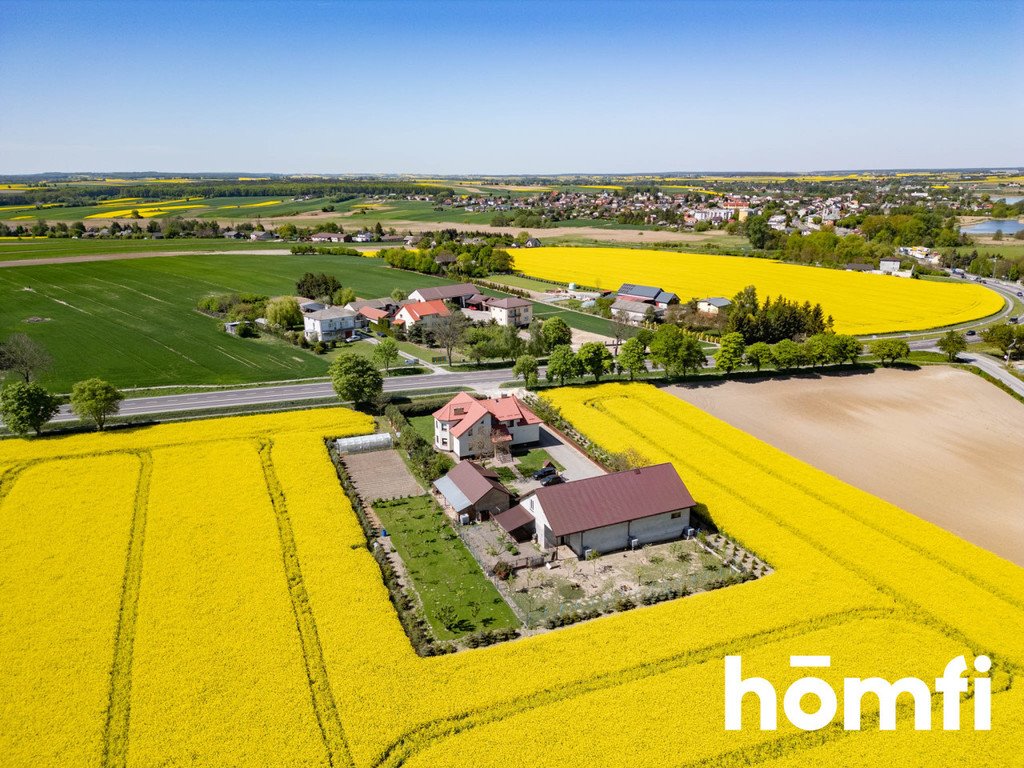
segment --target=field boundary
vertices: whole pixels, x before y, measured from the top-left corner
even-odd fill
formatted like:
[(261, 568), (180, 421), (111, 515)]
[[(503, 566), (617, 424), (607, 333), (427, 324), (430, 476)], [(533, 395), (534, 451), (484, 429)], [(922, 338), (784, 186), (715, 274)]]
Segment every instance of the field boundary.
[(282, 559), (294, 618), (301, 645), (312, 704), (331, 768), (352, 768), (354, 763), (332, 691), (315, 620), (303, 579), (293, 530), (285, 496), (272, 461), (273, 440), (266, 437), (259, 439), (257, 445), (269, 497), (275, 513), (280, 539)]
[(132, 522), (126, 557), (118, 624), (114, 642), (114, 653), (111, 671), (107, 713), (104, 727), (102, 765), (106, 768), (122, 768), (126, 766), (129, 741), (133, 656), (143, 564), (143, 554), (150, 485), (153, 468), (153, 458), (150, 451), (135, 453), (140, 463)]

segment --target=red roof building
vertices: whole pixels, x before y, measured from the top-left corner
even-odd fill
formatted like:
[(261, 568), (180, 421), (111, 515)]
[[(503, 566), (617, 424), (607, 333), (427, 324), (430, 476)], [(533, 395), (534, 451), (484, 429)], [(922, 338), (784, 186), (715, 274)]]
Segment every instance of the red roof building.
[(435, 447), (440, 450), (453, 452), (460, 458), (492, 454), (496, 442), (512, 446), (538, 441), (541, 421), (521, 400), (513, 395), (485, 400), (477, 400), (467, 393), (460, 393), (444, 406), (433, 414), (435, 422)]
[(500, 525), (505, 521), (523, 523), (519, 506), (529, 513), (535, 524), (538, 545), (544, 550), (566, 544), (582, 558), (588, 550), (608, 552), (681, 537), (690, 524), (690, 512), (696, 503), (672, 464), (664, 463), (540, 488), (524, 497), (518, 506), (497, 518)]

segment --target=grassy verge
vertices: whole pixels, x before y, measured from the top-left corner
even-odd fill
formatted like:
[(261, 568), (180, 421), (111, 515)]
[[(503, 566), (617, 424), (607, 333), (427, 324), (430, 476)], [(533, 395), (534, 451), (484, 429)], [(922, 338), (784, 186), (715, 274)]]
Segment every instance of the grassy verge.
[(422, 603), (427, 620), (439, 639), (452, 639), (480, 629), (494, 629), (519, 626), (518, 620), (493, 585), (484, 575), (479, 565), (459, 538), (430, 497), (423, 496), (374, 503), (373, 508), (391, 537), (391, 542), (402, 559)]

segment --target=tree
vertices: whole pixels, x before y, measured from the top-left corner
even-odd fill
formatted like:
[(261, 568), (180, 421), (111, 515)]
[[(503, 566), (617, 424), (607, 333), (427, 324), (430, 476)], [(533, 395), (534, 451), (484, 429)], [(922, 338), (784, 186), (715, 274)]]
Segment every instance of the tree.
[(603, 343), (594, 341), (583, 344), (578, 351), (577, 356), (584, 371), (594, 376), (595, 381), (600, 381), (600, 377), (611, 370), (613, 359), (611, 354)]
[(716, 364), (716, 369), (729, 374), (742, 363), (745, 350), (744, 338), (741, 333), (734, 332), (723, 335), (720, 341), (720, 346), (715, 356)]
[(564, 385), (566, 379), (575, 378), (582, 375), (582, 367), (578, 358), (569, 345), (565, 344), (555, 347), (549, 357), (546, 373), (546, 377), (548, 381), (558, 380), (560, 385)]
[(270, 301), (266, 304), (265, 315), (268, 323), (272, 326), (286, 329), (303, 324), (303, 316), (297, 300), (293, 297), (281, 297)]
[(384, 367), (386, 373), (390, 373), (390, 367), (398, 361), (400, 354), (398, 346), (394, 339), (389, 337), (381, 340), (374, 348), (372, 357), (374, 362), (378, 365)]
[(328, 370), (334, 390), (342, 400), (352, 402), (357, 409), (364, 410), (375, 402), (383, 391), (383, 376), (371, 361), (353, 353), (345, 353), (336, 358)]
[(513, 376), (524, 378), (524, 383), (528, 386), (536, 384), (538, 380), (538, 363), (535, 357), (528, 355), (521, 355), (516, 360), (513, 370)]
[(802, 364), (804, 359), (802, 350), (800, 345), (790, 339), (784, 339), (771, 346), (772, 357), (778, 370), (787, 370), (797, 367)]
[(398, 288), (396, 288), (390, 293), (390, 297), (393, 301), (398, 302), (402, 301), (408, 298), (408, 293)]
[(59, 399), (50, 393), (40, 385), (33, 383), (17, 382), (0, 389), (0, 415), (8, 428), (16, 434), (23, 435), (33, 430), (37, 435), (41, 433), (42, 427), (56, 415), (59, 410)]
[(548, 350), (547, 345), (543, 335), (543, 329), (544, 321), (539, 318), (534, 318), (531, 322), (528, 329), (529, 337), (527, 344), (527, 350), (528, 354), (536, 356), (543, 356)]
[(996, 346), (1001, 352), (1004, 357), (1009, 354), (1010, 349), (1014, 347), (1016, 339), (1016, 335), (1013, 328), (1008, 324), (1004, 323), (998, 325), (992, 326), (982, 331), (981, 335), (983, 340), (987, 343)]
[(342, 287), (336, 277), (322, 273), (316, 274), (307, 272), (296, 282), (296, 292), (300, 296), (316, 299), (320, 298), (329, 299), (338, 290)]
[(618, 356), (618, 363), (621, 369), (629, 372), (630, 380), (634, 380), (637, 373), (646, 371), (646, 364), (647, 358), (645, 346), (641, 339), (634, 337), (625, 341)]
[(612, 314), (611, 321), (612, 335), (614, 340), (613, 349), (615, 355), (619, 354), (619, 347), (622, 341), (632, 336), (635, 332), (635, 327), (630, 323), (629, 316), (624, 311), (617, 311)]
[(852, 364), (856, 362), (862, 351), (862, 344), (855, 336), (838, 334), (833, 336), (836, 361), (841, 362), (848, 361)]
[(959, 353), (964, 352), (967, 348), (967, 342), (965, 336), (954, 330), (950, 330), (939, 339), (937, 343), (938, 348), (946, 355), (948, 360), (952, 362), (958, 357)]
[(92, 378), (73, 384), (70, 400), (72, 411), (80, 418), (84, 420), (90, 420), (96, 424), (98, 430), (103, 430), (106, 422), (109, 417), (117, 414), (124, 396), (118, 389), (111, 384), (98, 378)]
[(519, 336), (517, 327), (511, 325), (501, 327), (497, 337), (497, 345), (496, 349), (499, 358), (509, 360), (514, 360), (524, 353), (526, 349), (526, 342)]
[(764, 342), (757, 342), (746, 348), (745, 357), (748, 363), (753, 366), (759, 372), (763, 366), (771, 365), (774, 362), (770, 346)]
[(757, 249), (765, 249), (771, 244), (775, 234), (768, 223), (767, 217), (763, 216), (752, 216), (747, 219), (746, 226), (746, 232), (748, 239), (753, 247)]
[(438, 317), (431, 328), (431, 335), (435, 344), (444, 349), (448, 360), (448, 365), (452, 365), (452, 354), (454, 349), (462, 343), (468, 324), (466, 316), (461, 311), (452, 311), (446, 316)]
[(27, 384), (33, 377), (38, 375), (52, 366), (52, 358), (43, 346), (23, 333), (14, 333), (0, 345), (0, 372), (7, 371), (12, 371), (20, 375)]
[(691, 369), (696, 370), (706, 365), (706, 357), (698, 339), (673, 325), (662, 325), (655, 333), (650, 343), (651, 360), (663, 368), (669, 376), (686, 375)]
[(899, 359), (909, 357), (910, 351), (908, 343), (901, 339), (881, 339), (874, 342), (870, 345), (870, 350), (872, 354), (876, 356), (886, 365), (894, 362)]
[(343, 287), (334, 291), (331, 297), (331, 303), (336, 306), (344, 306), (356, 300), (356, 295), (354, 290), (349, 287)]
[(553, 350), (557, 347), (571, 344), (572, 338), (572, 333), (571, 329), (561, 317), (554, 317), (544, 321), (542, 332), (543, 337), (548, 350)]

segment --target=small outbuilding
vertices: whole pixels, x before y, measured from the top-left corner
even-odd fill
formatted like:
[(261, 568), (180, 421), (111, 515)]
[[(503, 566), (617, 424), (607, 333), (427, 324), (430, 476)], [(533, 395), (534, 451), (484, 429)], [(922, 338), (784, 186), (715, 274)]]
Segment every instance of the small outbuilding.
[(513, 494), (502, 485), (496, 472), (473, 461), (461, 461), (443, 477), (433, 482), (434, 487), (443, 499), (445, 504), (458, 516), (465, 514), (474, 520), (483, 520), (509, 509)]

